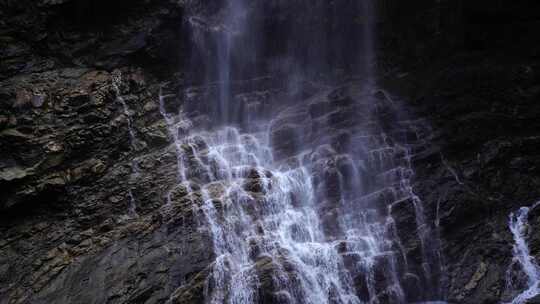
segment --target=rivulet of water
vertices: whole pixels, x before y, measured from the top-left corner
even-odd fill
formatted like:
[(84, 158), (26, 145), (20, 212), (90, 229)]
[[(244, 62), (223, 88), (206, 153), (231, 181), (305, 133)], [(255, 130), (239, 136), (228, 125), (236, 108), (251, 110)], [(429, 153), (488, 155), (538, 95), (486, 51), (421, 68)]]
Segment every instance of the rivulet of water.
[[(534, 257), (531, 256), (527, 241), (527, 238), (530, 234), (530, 228), (528, 221), (529, 212), (539, 206), (540, 202), (536, 202), (532, 207), (521, 207), (518, 211), (510, 213), (509, 222), (509, 227), (514, 239), (512, 264), (510, 268), (515, 264), (518, 264), (522, 271), (526, 276), (526, 289), (520, 292), (511, 302), (511, 304), (521, 304), (526, 303), (526, 301), (540, 294), (540, 267)], [(507, 283), (512, 290), (512, 283), (514, 283), (510, 281)]]
[[(129, 139), (130, 147), (132, 151), (137, 151), (137, 144), (138, 144), (135, 131), (133, 127), (133, 122), (131, 116), (130, 110), (124, 99), (121, 94), (120, 88), (121, 78), (121, 73), (114, 73), (113, 76), (112, 86), (116, 96), (116, 101), (121, 104), (124, 115), (126, 117), (129, 135)], [(136, 200), (130, 187), (128, 190), (129, 207), (128, 205), (128, 215), (131, 217), (137, 217), (139, 216), (136, 210)], [(136, 177), (140, 174), (140, 170), (135, 160), (132, 160), (131, 165), (132, 174)]]

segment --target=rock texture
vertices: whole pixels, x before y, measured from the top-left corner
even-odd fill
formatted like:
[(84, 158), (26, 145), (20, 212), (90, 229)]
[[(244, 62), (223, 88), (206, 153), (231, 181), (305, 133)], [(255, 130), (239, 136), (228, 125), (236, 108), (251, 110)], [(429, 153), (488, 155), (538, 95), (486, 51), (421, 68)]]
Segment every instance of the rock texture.
[[(212, 257), (208, 233), (197, 229), (192, 204), (198, 197), (189, 197), (184, 189), (175, 188), (176, 156), (165, 121), (160, 114), (159, 93), (163, 80), (171, 81), (163, 90), (174, 94), (190, 78), (182, 74), (191, 51), (184, 18), (187, 10), (201, 15), (218, 9), (221, 1), (84, 1), (72, 0), (0, 1), (0, 224), (0, 303), (196, 303), (201, 301), (203, 285)], [(534, 29), (538, 27), (537, 5), (515, 0), (512, 4), (501, 1), (380, 1), (378, 64), (383, 85), (429, 127), (428, 148), (413, 161), (416, 169), (415, 190), (423, 200), (441, 238), (446, 271), (442, 283), (451, 303), (497, 303), (516, 294), (505, 290), (505, 277), (511, 258), (512, 237), (507, 226), (508, 214), (521, 206), (534, 204), (540, 197), (540, 47)], [(244, 101), (265, 107), (283, 93), (266, 82), (238, 83), (236, 92)], [(213, 96), (213, 88), (193, 88), (190, 113), (205, 112), (204, 101)], [(397, 209), (396, 225), (411, 225), (411, 210)], [(285, 123), (273, 132), (277, 138), (286, 138), (295, 128)], [(540, 259), (540, 239), (537, 232), (530, 239), (532, 254)], [(280, 139), (277, 153), (290, 154), (294, 146)], [(170, 113), (183, 101), (173, 96), (164, 101)], [(532, 231), (540, 229), (539, 212), (530, 212)], [(308, 110), (313, 118), (326, 110), (318, 104)], [(402, 236), (412, 256), (419, 245)], [(261, 260), (262, 272), (272, 272), (271, 262)], [(349, 118), (336, 116), (334, 122), (346, 123)], [(265, 303), (280, 302), (270, 297)]]
[(2, 43), (0, 71), (0, 205), (0, 303), (124, 303), (163, 302), (178, 286), (208, 265), (210, 258), (206, 238), (196, 230), (189, 205), (179, 198), (172, 198), (170, 204), (163, 207), (177, 172), (170, 165), (176, 158), (174, 149), (169, 146), (168, 129), (159, 111), (159, 83), (156, 76), (167, 75), (172, 80), (182, 57), (182, 5), (164, 1), (110, 2), (56, 1), (2, 1), (1, 6), (0, 38)]
[[(173, 198), (170, 205), (163, 207), (166, 195), (176, 178), (176, 170), (170, 165), (176, 161), (175, 151), (169, 145), (167, 128), (159, 113), (158, 88), (147, 83), (141, 71), (127, 68), (108, 73), (102, 70), (80, 69), (63, 69), (11, 78), (2, 82), (2, 92), (6, 99), (6, 122), (1, 131), (2, 161), (1, 177), (2, 189), (2, 252), (1, 258), (2, 303), (46, 303), (55, 302), (74, 303), (134, 302), (165, 297), (191, 273), (199, 271), (206, 266), (209, 253), (190, 216), (191, 208), (185, 201)], [(130, 143), (129, 120), (137, 143)], [(129, 110), (124, 109), (118, 98), (122, 98)]]
[[(539, 121), (540, 46), (532, 29), (538, 25), (537, 5), (524, 1), (510, 3), (477, 1), (452, 1), (403, 3), (398, 1), (385, 1), (385, 20), (380, 24), (381, 36), (380, 51), (385, 54), (380, 63), (387, 71), (383, 80), (391, 91), (405, 98), (418, 117), (425, 117), (433, 127), (434, 135), (432, 142), (442, 152), (431, 160), (417, 163), (417, 192), (431, 205), (432, 215), (440, 217), (440, 228), (448, 274), (448, 298), (453, 303), (497, 303), (511, 299), (516, 294), (505, 290), (505, 275), (511, 260), (512, 237), (507, 227), (509, 214), (520, 207), (533, 205), (540, 196), (539, 161), (540, 126)], [(531, 245), (534, 256), (540, 258), (536, 233), (531, 233)], [(537, 215), (531, 215), (532, 231), (539, 229)]]

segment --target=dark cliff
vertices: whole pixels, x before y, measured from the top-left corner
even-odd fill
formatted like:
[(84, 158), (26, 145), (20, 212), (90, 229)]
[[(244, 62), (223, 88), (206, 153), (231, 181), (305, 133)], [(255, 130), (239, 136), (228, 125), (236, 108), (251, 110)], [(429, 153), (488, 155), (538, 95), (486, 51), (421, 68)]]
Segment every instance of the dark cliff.
[[(511, 3), (503, 1), (418, 1), (413, 4), (386, 0), (381, 27), (380, 47), (383, 54), (381, 65), (386, 72), (386, 84), (407, 100), (418, 116), (428, 118), (435, 132), (432, 142), (441, 150), (434, 160), (418, 164), (418, 191), (431, 205), (434, 211), (440, 205), (441, 231), (448, 268), (449, 300), (461, 303), (499, 303), (504, 295), (507, 266), (511, 263), (511, 235), (507, 228), (508, 215), (522, 206), (532, 205), (538, 200), (540, 181), (539, 177), (540, 111), (538, 101), (540, 97), (540, 41), (536, 38), (540, 17), (538, 4), (530, 1), (515, 1)], [(539, 254), (537, 241), (533, 238), (532, 250), (535, 257)], [(534, 229), (538, 229), (539, 222), (537, 216), (530, 216)]]
[[(196, 303), (201, 300), (202, 281), (212, 258), (208, 237), (197, 230), (190, 205), (192, 201), (181, 187), (172, 192), (172, 204), (164, 206), (167, 191), (173, 188), (175, 151), (169, 144), (167, 125), (159, 112), (159, 90), (173, 92), (198, 77), (189, 61), (194, 56), (185, 17), (196, 12), (197, 16), (213, 15), (220, 7), (219, 1), (82, 1), (76, 0), (0, 1), (0, 303), (165, 303)], [(414, 116), (431, 126), (427, 151), (415, 161), (415, 191), (422, 197), (430, 217), (438, 219), (446, 272), (443, 282), (450, 303), (497, 303), (512, 296), (504, 293), (506, 272), (511, 260), (512, 237), (507, 226), (509, 212), (540, 199), (540, 41), (536, 36), (540, 25), (539, 4), (529, 1), (412, 1), (384, 0), (377, 3), (377, 67), (381, 85), (404, 103)], [(283, 94), (280, 82), (254, 80), (236, 85), (238, 93), (256, 92), (249, 97), (276, 100)], [(276, 40), (285, 23), (308, 27), (314, 21), (281, 12), (279, 16), (265, 16), (264, 33)], [(406, 228), (411, 220), (410, 210), (398, 210), (398, 224)], [(531, 239), (532, 255), (540, 258), (540, 240), (536, 234)], [(531, 216), (532, 230), (540, 229), (540, 220), (535, 212)], [(202, 89), (193, 93), (196, 99), (213, 94)], [(130, 143), (129, 124), (136, 131), (136, 144)], [(170, 98), (168, 107), (183, 103), (179, 98)], [(281, 48), (270, 49), (269, 57), (280, 55)], [(133, 161), (141, 171), (134, 182)], [(407, 245), (413, 254), (419, 245), (412, 241)], [(132, 196), (136, 202), (135, 210), (130, 210)], [(263, 62), (264, 69), (273, 64)], [(128, 105), (125, 109), (118, 96)]]

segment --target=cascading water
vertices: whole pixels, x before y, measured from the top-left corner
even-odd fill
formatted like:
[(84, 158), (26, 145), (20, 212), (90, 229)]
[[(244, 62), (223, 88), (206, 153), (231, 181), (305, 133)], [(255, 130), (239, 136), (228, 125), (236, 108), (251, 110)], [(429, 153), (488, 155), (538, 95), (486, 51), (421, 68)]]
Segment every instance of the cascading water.
[(199, 154), (197, 147), (192, 151), (195, 159), (205, 170), (199, 171), (208, 182), (201, 190), (203, 201), (201, 209), (213, 238), (214, 248), (217, 258), (206, 291), (210, 303), (255, 303), (255, 299), (260, 299), (256, 288), (260, 263), (273, 263), (276, 271), (273, 283), (277, 285), (276, 296), (296, 301), (303, 299), (310, 303), (327, 303), (329, 294), (334, 293), (337, 303), (360, 303), (355, 296), (333, 243), (325, 243), (315, 208), (311, 177), (303, 164), (295, 168), (281, 169), (274, 168), (270, 149), (267, 145), (264, 134), (240, 134), (235, 128), (226, 128), (211, 134), (191, 137), (186, 140), (196, 145), (202, 138), (207, 139), (199, 144), (208, 145), (204, 155)]
[[(166, 95), (160, 93), (160, 109), (167, 123), (177, 155), (179, 185), (189, 196), (199, 222), (200, 231), (211, 238), (215, 258), (204, 285), (205, 303), (343, 303), (406, 303), (412, 300), (440, 300), (440, 294), (429, 291), (410, 296), (403, 286), (403, 278), (407, 276), (424, 285), (437, 279), (432, 268), (437, 266), (438, 250), (430, 245), (431, 230), (420, 199), (412, 189), (412, 156), (424, 136), (417, 123), (400, 117), (398, 108), (388, 95), (375, 89), (373, 73), (372, 2), (365, 1), (360, 4), (346, 1), (309, 3), (298, 0), (290, 4), (309, 11), (312, 3), (316, 8), (306, 21), (324, 20), (329, 8), (333, 13), (331, 24), (323, 23), (315, 27), (337, 43), (331, 50), (312, 50), (318, 33), (308, 33), (302, 28), (310, 25), (301, 22), (287, 39), (299, 39), (280, 62), (300, 62), (297, 56), (308, 55), (303, 61), (310, 67), (287, 67), (283, 81), (287, 90), (291, 89), (290, 82), (299, 79), (318, 78), (317, 74), (343, 68), (348, 63), (342, 48), (352, 45), (347, 38), (339, 36), (340, 31), (351, 26), (339, 18), (341, 14), (360, 15), (359, 32), (362, 59), (352, 59), (360, 76), (344, 85), (320, 85), (315, 81), (295, 82), (293, 90), (274, 100), (272, 106), (258, 99), (264, 92), (253, 97), (236, 93), (235, 81), (257, 74), (258, 67), (247, 68), (260, 47), (254, 44), (257, 25), (251, 23), (249, 15), (268, 7), (279, 10), (284, 3), (247, 3), (240, 0), (231, 0), (225, 4), (220, 14), (221, 22), (216, 24), (191, 15), (188, 22), (193, 28), (192, 36), (199, 52), (205, 54), (207, 105), (196, 92), (201, 88), (188, 88), (183, 95), (186, 116), (167, 113), (165, 106)], [(421, 244), (421, 260), (419, 270), (409, 264), (409, 253), (400, 239), (393, 212), (409, 204), (415, 213), (416, 237)], [(311, 87), (317, 87), (307, 100), (298, 95)], [(329, 55), (340, 57), (327, 61)], [(390, 116), (396, 121), (386, 123)]]
[[(405, 250), (399, 241), (391, 210), (398, 205), (412, 203), (416, 210), (419, 239), (427, 237), (425, 217), (421, 215), (420, 201), (411, 189), (411, 150), (392, 142), (384, 133), (359, 133), (352, 136), (355, 148), (339, 150), (323, 140), (285, 159), (274, 159), (275, 148), (271, 146), (281, 122), (303, 107), (287, 108), (267, 128), (263, 123), (251, 125), (252, 133), (245, 133), (234, 127), (219, 127), (214, 130), (194, 132), (177, 139), (181, 185), (198, 198), (196, 203), (202, 231), (206, 231), (212, 239), (216, 259), (206, 283), (205, 294), (208, 303), (260, 303), (268, 299), (290, 303), (407, 303), (407, 298), (399, 280), (403, 273), (408, 273)], [(424, 266), (428, 263), (429, 247), (422, 243)], [(311, 106), (316, 105), (334, 92), (324, 92)], [(323, 137), (323, 129), (308, 137)], [(317, 119), (309, 118), (311, 126), (317, 125)], [(265, 294), (260, 286), (273, 292)], [(426, 266), (426, 276), (431, 273)], [(365, 107), (370, 101), (363, 101)]]
[[(513, 304), (524, 304), (530, 299), (540, 294), (540, 267), (533, 256), (531, 256), (527, 241), (530, 229), (528, 221), (529, 212), (539, 206), (540, 202), (538, 202), (530, 207), (522, 207), (517, 211), (510, 214), (509, 227), (514, 239), (512, 264), (509, 269), (510, 271), (515, 264), (518, 264), (521, 270), (526, 276), (526, 289), (518, 294), (510, 303)], [(510, 290), (514, 290), (512, 280), (509, 278), (507, 283)]]

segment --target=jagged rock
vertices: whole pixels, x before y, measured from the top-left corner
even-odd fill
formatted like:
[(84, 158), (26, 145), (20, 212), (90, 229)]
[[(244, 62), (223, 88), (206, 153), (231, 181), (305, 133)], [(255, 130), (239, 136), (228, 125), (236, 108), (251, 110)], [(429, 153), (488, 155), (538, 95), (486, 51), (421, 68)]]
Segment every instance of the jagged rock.
[(1, 171), (0, 172), (0, 179), (4, 181), (8, 181), (8, 182), (13, 180), (20, 179), (27, 177), (28, 175), (32, 173), (32, 171), (27, 169), (26, 170), (19, 167), (12, 167), (10, 168), (6, 168)]
[(144, 136), (148, 138), (147, 141), (154, 146), (161, 146), (169, 144), (169, 137), (166, 124), (164, 121), (160, 121), (150, 126), (144, 130), (142, 130)]
[(281, 158), (289, 157), (296, 154), (299, 150), (299, 142), (298, 126), (293, 124), (276, 124), (271, 133), (271, 140), (275, 149), (276, 157)]
[[(192, 175), (192, 193), (174, 184), (178, 176), (178, 161), (168, 125), (159, 114), (158, 90), (163, 87), (166, 112), (175, 116), (182, 105), (192, 124), (184, 120), (175, 134), (182, 138), (195, 126), (211, 125), (215, 112), (210, 103), (218, 97), (218, 84), (181, 91), (203, 75), (185, 73), (193, 37), (186, 34), (188, 12), (198, 17), (191, 20), (207, 33), (221, 26), (218, 12), (222, 1), (101, 1), (51, 0), (33, 1), (23, 0), (0, 3), (0, 230), (0, 303), (202, 303), (213, 257), (209, 233), (197, 229), (202, 202), (201, 185), (211, 180), (206, 169), (209, 147), (200, 138), (184, 148), (189, 166), (201, 173)], [(413, 122), (405, 126), (385, 125), (383, 131), (396, 138), (396, 129), (406, 129), (402, 138), (425, 142), (420, 146), (410, 146), (415, 170), (413, 189), (425, 203), (425, 214), (434, 221), (429, 226), (441, 236), (447, 278), (441, 284), (455, 303), (497, 303), (511, 296), (502, 291), (511, 256), (512, 238), (507, 229), (508, 213), (537, 200), (540, 195), (539, 169), (538, 40), (535, 33), (537, 4), (486, 5), (485, 1), (385, 1), (380, 8), (377, 65), (381, 70), (380, 84), (403, 98), (415, 116), (425, 117), (433, 132), (426, 138)], [(370, 151), (354, 151), (365, 163), (353, 163), (343, 152), (355, 141), (375, 141), (376, 136), (356, 137), (356, 126), (371, 130), (375, 124), (395, 119), (395, 103), (384, 91), (358, 93), (371, 102), (356, 104), (348, 85), (328, 91), (320, 88), (318, 75), (304, 82), (294, 95), (273, 90), (274, 82), (290, 79), (279, 75), (234, 83), (231, 94), (238, 107), (235, 114), (257, 119), (292, 102), (296, 105), (273, 122), (271, 138), (276, 160), (297, 169), (309, 158), (315, 163), (313, 181), (318, 193), (333, 198), (320, 203), (321, 223), (330, 236), (337, 233), (338, 199), (341, 195), (340, 178), (350, 179), (353, 166), (362, 167), (367, 192), (380, 177), (367, 172), (385, 168), (365, 167)], [(388, 212), (388, 203), (395, 203), (390, 210), (410, 267), (400, 278), (412, 301), (423, 300), (421, 246), (417, 239), (415, 211), (410, 200), (394, 202), (389, 190), (355, 201), (357, 207)], [(362, 17), (346, 14), (335, 29), (327, 27), (336, 16), (327, 13), (328, 20), (313, 20), (308, 13), (297, 16), (303, 1), (264, 2), (270, 15), (259, 17), (273, 30), (259, 29), (268, 41), (282, 41), (284, 29), (314, 33), (326, 28), (330, 41), (340, 46), (331, 33), (363, 24)], [(260, 303), (293, 303), (293, 295), (276, 288), (272, 275), (279, 267), (256, 248), (250, 248), (260, 276)], [(274, 182), (272, 174), (251, 169), (240, 183), (252, 196), (250, 214), (256, 213), (263, 190)], [(310, 34), (286, 47), (298, 50), (298, 57), (309, 57), (321, 49), (321, 40)], [(217, 181), (205, 186), (218, 213), (225, 208), (222, 199), (229, 182)], [(348, 56), (345, 64), (337, 62), (338, 53), (357, 54), (357, 47), (352, 43), (329, 53), (327, 61), (351, 68), (357, 57)], [(391, 303), (392, 293), (384, 288), (384, 275), (377, 272), (377, 299)], [(112, 78), (120, 71), (122, 76), (117, 90), (127, 101), (129, 118), (118, 104)], [(532, 256), (540, 257), (540, 237), (532, 232), (529, 239)], [(267, 54), (275, 59), (257, 64), (274, 66), (282, 51), (278, 45)], [(297, 155), (306, 142), (320, 142), (315, 152)], [(127, 118), (133, 119), (136, 147), (130, 144)], [(530, 217), (530, 231), (536, 231), (540, 226), (536, 210)], [(299, 283), (295, 269), (288, 267), (286, 272), (292, 285)], [(395, 148), (393, 154), (402, 166), (407, 155)], [(314, 9), (331, 10), (324, 1), (310, 5)], [(297, 240), (303, 240), (301, 227), (291, 226)], [(130, 194), (139, 216), (129, 215)], [(311, 58), (300, 58), (303, 65), (316, 69)], [(340, 82), (341, 71), (331, 75), (331, 83)], [(367, 288), (360, 277), (354, 280), (361, 291)], [(176, 80), (166, 86), (161, 82), (164, 78)], [(298, 207), (301, 199), (292, 197), (292, 204)], [(383, 257), (380, 268), (389, 267)], [(375, 120), (367, 114), (376, 111)], [(288, 9), (275, 10), (282, 4)]]
[(540, 303), (540, 296), (537, 296), (533, 298), (526, 301), (526, 304), (536, 304)]

